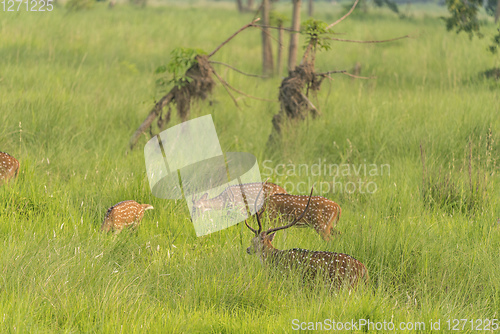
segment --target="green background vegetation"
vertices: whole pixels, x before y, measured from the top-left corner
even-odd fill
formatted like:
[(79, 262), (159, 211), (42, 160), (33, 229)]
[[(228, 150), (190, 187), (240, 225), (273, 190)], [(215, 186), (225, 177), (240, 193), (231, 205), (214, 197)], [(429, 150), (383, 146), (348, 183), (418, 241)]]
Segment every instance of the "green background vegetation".
[[(285, 128), (282, 150), (266, 150), (272, 116), (279, 110), (279, 104), (239, 98), (241, 109), (237, 109), (220, 84), (215, 88), (211, 104), (205, 101), (192, 106), (191, 118), (211, 113), (224, 151), (246, 151), (273, 163), (312, 163), (390, 164), (390, 175), (360, 178), (377, 183), (376, 194), (323, 193), (341, 205), (343, 214), (337, 227), (343, 234), (327, 244), (311, 229), (292, 229), (278, 234), (274, 243), (278, 249), (299, 248), (345, 252), (364, 262), (370, 272), (371, 284), (351, 293), (302, 288), (297, 279), (280, 277), (263, 268), (258, 258), (245, 254), (253, 234), (242, 224), (197, 239), (184, 201), (159, 200), (150, 194), (141, 146), (149, 139), (144, 135), (136, 150), (127, 153), (128, 140), (161, 94), (155, 88), (154, 70), (169, 60), (170, 51), (176, 47), (194, 47), (209, 52), (233, 32), (252, 19), (252, 13), (237, 15), (235, 5), (154, 7), (140, 9), (121, 4), (109, 11), (104, 4), (96, 4), (92, 10), (70, 13), (60, 7), (49, 13), (1, 13), (0, 27), (0, 149), (17, 157), (22, 164), (18, 180), (0, 189), (0, 332), (120, 332), (149, 331), (202, 333), (291, 332), (293, 318), (308, 321), (367, 319), (374, 321), (428, 321), (453, 318), (500, 318), (500, 209), (498, 171), (500, 147), (500, 104), (498, 83), (484, 79), (478, 73), (498, 65), (498, 60), (485, 51), (489, 42), (447, 32), (435, 10), (416, 9), (403, 21), (386, 9), (355, 14), (334, 29), (346, 38), (370, 40), (409, 34), (414, 38), (378, 45), (332, 43), (332, 50), (317, 55), (317, 70), (352, 69), (357, 61), (362, 64), (362, 75), (378, 77), (370, 80), (356, 80), (337, 74), (332, 82), (324, 82), (317, 103), (323, 116)], [(98, 232), (107, 208), (127, 198), (154, 205), (155, 210), (147, 212), (137, 233), (123, 233), (116, 237)], [(248, 72), (260, 73), (260, 31), (249, 29), (233, 40), (214, 57)], [(266, 80), (250, 78), (214, 65), (231, 84), (254, 96), (277, 100), (280, 78)], [(318, 4), (318, 18), (331, 22), (343, 13), (342, 5)], [(278, 183), (308, 181), (302, 176), (272, 176), (271, 181)], [(425, 149), (426, 173), (422, 167), (420, 145)], [(320, 176), (313, 181), (331, 181), (331, 177)], [(343, 182), (359, 179), (354, 176), (337, 179)], [(288, 14), (287, 6), (277, 6)], [(169, 126), (180, 121), (175, 116)], [(492, 23), (485, 30), (495, 31)]]

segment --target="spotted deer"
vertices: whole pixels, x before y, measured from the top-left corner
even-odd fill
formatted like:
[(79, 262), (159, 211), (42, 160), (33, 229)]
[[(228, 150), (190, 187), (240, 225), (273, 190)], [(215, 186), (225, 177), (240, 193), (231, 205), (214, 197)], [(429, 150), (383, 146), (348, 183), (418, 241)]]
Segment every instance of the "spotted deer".
[(123, 229), (128, 227), (135, 228), (139, 225), (143, 217), (146, 210), (154, 209), (152, 205), (146, 204), (140, 204), (135, 201), (131, 200), (126, 200), (118, 203), (108, 209), (105, 218), (101, 227), (101, 231), (108, 232), (112, 231), (116, 234), (120, 233)]
[(19, 170), (19, 161), (7, 153), (3, 152), (0, 152), (0, 185), (4, 182), (8, 181), (8, 180), (16, 178)]
[(286, 193), (285, 189), (275, 184), (266, 182), (262, 183), (249, 183), (238, 185), (233, 185), (226, 188), (222, 193), (215, 197), (210, 199), (208, 197), (208, 193), (206, 193), (196, 201), (193, 194), (192, 201), (193, 203), (192, 208), (193, 212), (192, 217), (198, 217), (208, 211), (214, 210), (235, 209), (246, 214), (246, 209), (245, 198), (248, 205), (250, 205), (254, 202), (259, 191), (263, 190), (264, 194), (264, 203), (270, 196), (281, 193)]
[(263, 263), (279, 269), (284, 273), (291, 272), (302, 273), (304, 281), (325, 280), (330, 287), (340, 288), (344, 285), (354, 289), (362, 278), (368, 283), (369, 279), (367, 268), (362, 263), (351, 256), (346, 254), (323, 251), (313, 251), (295, 248), (288, 250), (279, 250), (273, 247), (272, 242), (277, 231), (287, 229), (298, 223), (306, 214), (312, 202), (312, 190), (306, 205), (301, 214), (288, 225), (272, 228), (262, 232), (261, 213), (257, 212), (256, 216), (258, 224), (258, 230), (252, 229), (245, 219), (246, 226), (256, 235), (251, 242), (251, 246), (247, 248), (247, 253), (251, 255), (256, 254), (260, 257)]
[(310, 207), (301, 220), (300, 218), (294, 226), (301, 227), (311, 226), (326, 241), (331, 240), (331, 234), (335, 233), (334, 229), (341, 215), (341, 209), (338, 204), (330, 200), (320, 196), (304, 196), (285, 194), (275, 194), (269, 197), (267, 208), (271, 222), (279, 221), (290, 222), (295, 220), (297, 212), (301, 212), (310, 200)]

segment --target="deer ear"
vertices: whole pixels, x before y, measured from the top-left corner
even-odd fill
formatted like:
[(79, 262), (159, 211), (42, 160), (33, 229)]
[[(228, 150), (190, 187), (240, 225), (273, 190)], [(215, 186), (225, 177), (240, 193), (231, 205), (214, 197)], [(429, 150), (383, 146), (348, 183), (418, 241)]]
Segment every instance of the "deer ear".
[(273, 233), (269, 235), (268, 234), (269, 240), (270, 241), (272, 242), (274, 238), (275, 234), (275, 232)]

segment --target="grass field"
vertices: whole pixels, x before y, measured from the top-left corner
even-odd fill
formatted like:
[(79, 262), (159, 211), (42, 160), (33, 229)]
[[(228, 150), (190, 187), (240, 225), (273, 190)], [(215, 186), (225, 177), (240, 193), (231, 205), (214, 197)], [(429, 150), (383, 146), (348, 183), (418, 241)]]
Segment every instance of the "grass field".
[[(16, 156), (22, 164), (18, 180), (0, 188), (0, 333), (52, 332), (275, 333), (293, 332), (299, 322), (343, 321), (406, 322), (413, 324), (416, 332), (430, 332), (430, 323), (440, 320), (441, 330), (448, 331), (448, 319), (469, 319), (478, 330), (478, 319), (500, 319), (500, 183), (498, 178), (500, 150), (500, 85), (482, 78), (478, 73), (498, 65), (498, 59), (485, 52), (489, 38), (478, 40), (447, 32), (438, 16), (418, 7), (405, 21), (383, 9), (353, 15), (335, 29), (350, 39), (384, 39), (409, 34), (412, 38), (385, 44), (332, 43), (332, 50), (318, 55), (317, 70), (351, 69), (357, 61), (362, 64), (362, 75), (377, 78), (357, 81), (341, 74), (324, 83), (317, 102), (323, 116), (285, 127), (281, 149), (266, 149), (272, 118), (280, 104), (240, 97), (238, 109), (219, 83), (210, 102), (199, 102), (192, 107), (191, 118), (211, 113), (224, 151), (250, 152), (258, 158), (263, 176), (288, 188), (304, 184), (295, 193), (308, 194), (308, 182), (332, 182), (332, 175), (291, 172), (292, 166), (326, 164), (391, 166), (383, 175), (339, 175), (334, 182), (371, 182), (377, 191), (316, 191), (342, 205), (342, 215), (337, 228), (343, 234), (327, 244), (311, 229), (293, 229), (278, 233), (274, 245), (280, 249), (296, 247), (348, 253), (364, 263), (370, 272), (371, 283), (354, 292), (304, 288), (294, 276), (286, 279), (263, 268), (258, 258), (245, 254), (253, 234), (242, 224), (197, 239), (185, 202), (156, 199), (149, 190), (142, 147), (149, 137), (142, 137), (137, 149), (128, 152), (128, 140), (161, 94), (155, 88), (154, 69), (168, 62), (171, 49), (179, 46), (199, 48), (209, 52), (252, 17), (252, 13), (237, 15), (234, 4), (212, 6), (207, 2), (198, 5), (162, 6), (140, 9), (124, 4), (110, 10), (98, 3), (91, 11), (68, 13), (61, 7), (47, 13), (0, 13), (0, 150)], [(156, 207), (147, 212), (138, 231), (114, 236), (99, 233), (107, 208), (127, 198)], [(260, 31), (249, 29), (233, 40), (218, 53), (215, 58), (251, 73), (260, 73)], [(280, 77), (266, 80), (246, 77), (219, 66), (215, 68), (233, 85), (254, 96), (277, 100)], [(342, 6), (321, 4), (318, 18), (331, 22), (343, 14)], [(461, 332), (476, 332), (468, 321)], [(288, 164), (288, 175), (283, 175), (280, 164)], [(495, 31), (493, 24), (487, 25), (484, 33)], [(287, 6), (280, 4), (277, 8), (288, 14)], [(174, 116), (170, 125), (180, 122)]]

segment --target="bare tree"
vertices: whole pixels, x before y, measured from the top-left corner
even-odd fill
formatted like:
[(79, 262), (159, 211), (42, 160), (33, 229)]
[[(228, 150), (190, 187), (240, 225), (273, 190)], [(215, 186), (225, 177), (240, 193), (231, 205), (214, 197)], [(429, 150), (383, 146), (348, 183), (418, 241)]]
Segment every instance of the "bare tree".
[(314, 5), (313, 4), (313, 0), (309, 0), (308, 3), (308, 16), (311, 17), (313, 16)]
[(292, 28), (293, 32), (291, 33), (289, 49), (288, 68), (290, 74), (295, 68), (297, 61), (298, 46), (299, 40), (299, 36), (298, 32), (300, 29), (300, 12), (302, 0), (293, 0), (293, 7)]
[(261, 4), (262, 12), (262, 18), (263, 22), (262, 29), (262, 44), (263, 66), (263, 75), (267, 76), (271, 76), (273, 74), (274, 68), (272, 53), (272, 49), (270, 29), (269, 30), (270, 22), (270, 15), (271, 7), (270, 0), (262, 0), (262, 6)]

